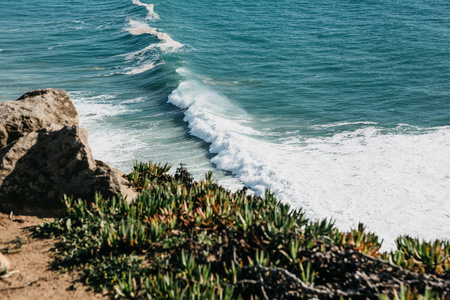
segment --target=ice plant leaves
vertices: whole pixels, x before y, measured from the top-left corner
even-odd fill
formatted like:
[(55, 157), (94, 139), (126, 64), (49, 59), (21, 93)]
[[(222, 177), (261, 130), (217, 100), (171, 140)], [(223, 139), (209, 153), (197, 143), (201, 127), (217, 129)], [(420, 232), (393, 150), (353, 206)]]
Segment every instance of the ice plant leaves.
[(273, 194), (267, 191), (264, 198), (247, 194), (245, 189), (232, 193), (212, 181), (212, 173), (207, 173), (204, 180), (196, 182), (182, 165), (173, 176), (167, 173), (170, 166), (150, 163), (137, 163), (128, 177), (141, 194), (130, 204), (121, 197), (105, 199), (98, 194), (93, 204), (65, 197), (66, 217), (42, 225), (35, 230), (37, 236), (57, 236), (61, 241), (54, 266), (59, 269), (82, 269), (84, 282), (98, 289), (106, 289), (117, 297), (139, 299), (329, 299), (349, 298), (356, 299), (377, 298), (408, 299), (424, 295), (425, 299), (436, 299), (450, 295), (449, 265), (449, 243), (442, 241), (427, 243), (404, 237), (398, 239), (398, 250), (392, 253), (378, 253), (381, 243), (376, 235), (367, 231), (362, 224), (348, 232), (338, 231), (330, 220), (309, 220), (301, 210), (294, 210), (288, 205), (277, 201)]

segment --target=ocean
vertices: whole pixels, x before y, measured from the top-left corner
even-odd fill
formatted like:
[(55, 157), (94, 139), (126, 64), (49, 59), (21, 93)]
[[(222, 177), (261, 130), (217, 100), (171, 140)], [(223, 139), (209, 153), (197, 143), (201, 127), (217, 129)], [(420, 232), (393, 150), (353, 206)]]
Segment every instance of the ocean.
[(0, 0), (0, 101), (16, 99), (26, 91), (43, 88), (60, 88), (69, 92), (79, 113), (81, 126), (89, 130), (89, 140), (95, 158), (129, 173), (135, 161), (167, 162), (175, 168), (182, 162), (199, 180), (207, 170), (213, 170), (217, 181), (232, 190), (246, 186), (259, 195), (269, 188), (280, 200), (304, 211), (311, 218), (332, 218), (339, 229), (347, 230), (362, 222), (384, 240), (384, 251), (392, 248), (398, 235), (412, 235), (427, 240), (450, 237), (450, 3), (446, 0), (378, 0), (278, 1), (256, 0), (215, 1), (145, 0), (66, 1), (44, 0), (12, 1)]

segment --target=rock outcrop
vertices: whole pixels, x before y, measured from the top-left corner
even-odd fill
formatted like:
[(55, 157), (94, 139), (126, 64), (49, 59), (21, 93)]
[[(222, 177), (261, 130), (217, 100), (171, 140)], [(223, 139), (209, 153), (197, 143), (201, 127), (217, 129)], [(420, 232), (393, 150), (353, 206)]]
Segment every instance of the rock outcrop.
[(78, 127), (78, 115), (67, 93), (61, 90), (47, 89), (27, 93), (15, 101), (0, 102), (0, 154), (0, 209), (7, 212), (12, 210), (16, 213), (36, 214), (48, 216), (56, 216), (64, 213), (64, 209), (61, 199), (64, 194), (92, 201), (97, 191), (108, 197), (121, 193), (127, 195), (129, 200), (136, 194), (130, 187), (122, 172), (112, 168), (100, 161), (94, 160), (89, 146), (87, 131)]
[(28, 92), (15, 101), (10, 101), (0, 102), (0, 148), (5, 146), (13, 141), (26, 134), (50, 126), (51, 124), (70, 125), (78, 125), (79, 121), (77, 112), (68, 94), (64, 90), (50, 89), (42, 89)]

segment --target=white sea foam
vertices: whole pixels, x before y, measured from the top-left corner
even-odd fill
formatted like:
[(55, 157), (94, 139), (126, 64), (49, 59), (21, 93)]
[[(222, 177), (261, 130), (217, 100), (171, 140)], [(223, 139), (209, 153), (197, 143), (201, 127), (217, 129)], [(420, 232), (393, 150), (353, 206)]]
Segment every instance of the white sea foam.
[(132, 0), (132, 3), (136, 5), (141, 6), (146, 8), (148, 12), (147, 17), (148, 20), (158, 20), (159, 18), (158, 14), (155, 12), (154, 11), (154, 4), (152, 4), (142, 3), (141, 1), (137, 0)]
[(167, 33), (161, 32), (156, 28), (150, 27), (147, 23), (140, 21), (130, 19), (129, 24), (130, 25), (126, 30), (131, 34), (136, 35), (149, 34), (157, 37), (161, 42), (156, 44), (153, 44), (143, 49), (138, 51), (131, 54), (131, 56), (135, 56), (143, 53), (155, 48), (158, 48), (165, 52), (173, 52), (178, 49), (183, 47), (183, 44), (173, 40)]
[(155, 43), (135, 52), (129, 53), (125, 55), (125, 58), (128, 63), (134, 63), (134, 67), (125, 68), (124, 73), (130, 75), (143, 73), (154, 68), (154, 67), (163, 63), (162, 61), (157, 62), (161, 54), (155, 53), (154, 49), (158, 49), (165, 53), (171, 53), (184, 46), (183, 44), (175, 41), (166, 33), (158, 31), (158, 29), (151, 27), (145, 22), (129, 19), (129, 27), (125, 30), (134, 35), (150, 34), (157, 37), (160, 41), (159, 43)]
[(249, 187), (261, 194), (267, 187), (274, 191), (279, 199), (298, 208), (302, 207), (311, 218), (333, 218), (339, 228), (347, 230), (361, 222), (384, 239), (384, 250), (392, 249), (396, 237), (404, 233), (426, 239), (446, 238), (450, 236), (450, 145), (450, 127), (445, 127), (425, 130), (417, 134), (385, 134), (370, 125), (356, 131), (339, 133), (331, 137), (304, 139), (295, 137), (276, 144), (258, 139), (254, 130), (243, 125), (235, 117), (241, 115), (239, 111), (231, 117), (232, 105), (226, 98), (214, 92), (198, 81), (187, 80), (181, 83), (169, 98), (169, 102), (185, 110), (185, 120), (189, 123), (190, 133), (210, 143), (210, 152), (217, 154), (212, 160), (218, 168), (230, 171)]
[(115, 168), (121, 169), (122, 171), (127, 172), (131, 171), (131, 166), (134, 161), (138, 159), (136, 155), (141, 149), (145, 149), (147, 145), (139, 139), (141, 132), (138, 130), (134, 130), (127, 128), (114, 127), (110, 126), (107, 130), (102, 129), (101, 126), (91, 126), (89, 128), (89, 142), (94, 158), (100, 159)]
[(129, 68), (129, 69), (124, 73), (130, 75), (135, 74), (139, 74), (145, 72), (154, 68), (157, 64), (153, 63), (155, 62), (149, 61), (151, 62), (146, 62), (141, 64), (136, 67)]
[[(106, 162), (115, 168), (119, 168), (125, 171), (129, 171), (132, 161), (136, 159), (135, 154), (138, 149), (141, 149), (146, 146), (140, 141), (138, 133), (129, 128), (125, 128), (108, 123), (108, 130), (105, 130), (105, 119), (123, 114), (136, 112), (136, 110), (130, 110), (125, 105), (113, 103), (117, 96), (113, 94), (107, 95), (99, 95), (95, 96), (79, 92), (71, 92), (70, 95), (78, 112), (80, 119), (80, 126), (88, 129), (89, 135), (89, 142), (94, 158), (99, 159)], [(130, 103), (134, 101), (139, 102), (140, 98), (135, 99), (131, 99)]]
[[(79, 113), (81, 127), (88, 129), (89, 135), (89, 142), (94, 158), (102, 160), (111, 166), (125, 172), (129, 172), (133, 163), (137, 161), (154, 161), (169, 162), (173, 167), (172, 172), (176, 171), (176, 166), (181, 162), (186, 165), (197, 180), (204, 178), (204, 173), (212, 168), (205, 155), (205, 151), (198, 142), (184, 139), (185, 132), (180, 126), (174, 126), (165, 120), (143, 119), (138, 122), (118, 122), (116, 117), (124, 114), (135, 113), (137, 109), (129, 109), (132, 104), (145, 102), (147, 97), (139, 97), (118, 102), (121, 97), (115, 94), (103, 95), (95, 95), (79, 92), (71, 92), (70, 94)], [(215, 176), (221, 184), (233, 189), (242, 188), (242, 184), (237, 180), (216, 171)], [(176, 148), (167, 140), (178, 141)]]
[(126, 104), (141, 103), (145, 101), (145, 98), (143, 97), (138, 97), (136, 98), (122, 101), (120, 104)]
[(92, 96), (77, 92), (71, 92), (70, 94), (74, 101), (74, 105), (76, 106), (80, 119), (80, 125), (85, 126), (97, 121), (105, 117), (119, 115), (128, 112), (132, 112), (128, 108), (122, 105), (116, 105), (110, 102), (117, 97), (113, 94), (107, 95), (102, 95)]

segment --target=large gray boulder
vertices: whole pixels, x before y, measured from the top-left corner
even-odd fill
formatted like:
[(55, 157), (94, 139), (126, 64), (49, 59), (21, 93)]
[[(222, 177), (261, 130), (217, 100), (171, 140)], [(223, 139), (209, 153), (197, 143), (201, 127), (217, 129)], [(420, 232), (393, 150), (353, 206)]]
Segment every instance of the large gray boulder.
[(64, 90), (50, 89), (42, 89), (28, 92), (15, 101), (10, 101), (0, 102), (0, 148), (5, 146), (20, 137), (26, 134), (46, 127), (52, 124), (69, 125), (78, 125), (79, 121), (78, 114), (68, 94)]
[[(67, 123), (78, 123), (78, 114), (70, 108), (74, 106), (65, 92), (56, 90), (41, 90), (36, 92), (34, 98), (26, 95), (33, 95), (33, 91), (18, 99), (24, 99), (42, 109), (44, 115), (40, 118), (38, 113), (29, 111), (30, 106), (24, 105), (24, 116), (17, 108), (21, 106), (5, 102), (0, 102), (0, 112), (4, 105), (14, 111), (14, 115), (10, 115), (7, 120), (2, 123), (9, 137), (7, 145), (0, 149), (0, 209), (7, 212), (22, 213), (47, 216), (56, 216), (64, 213), (64, 209), (61, 199), (64, 194), (92, 201), (96, 191), (101, 192), (105, 198), (122, 193), (126, 195), (130, 200), (136, 195), (121, 171), (112, 168), (102, 162), (94, 160), (88, 142), (87, 131), (74, 124), (67, 125)], [(31, 126), (26, 125), (28, 120), (33, 120), (34, 131), (28, 131)], [(41, 128), (36, 124), (46, 124)], [(19, 131), (20, 125), (25, 131)], [(44, 114), (50, 112), (50, 117)], [(43, 96), (42, 91), (47, 91)], [(55, 123), (47, 124), (55, 120)], [(50, 97), (54, 98), (48, 102)], [(40, 103), (41, 99), (45, 104)]]

